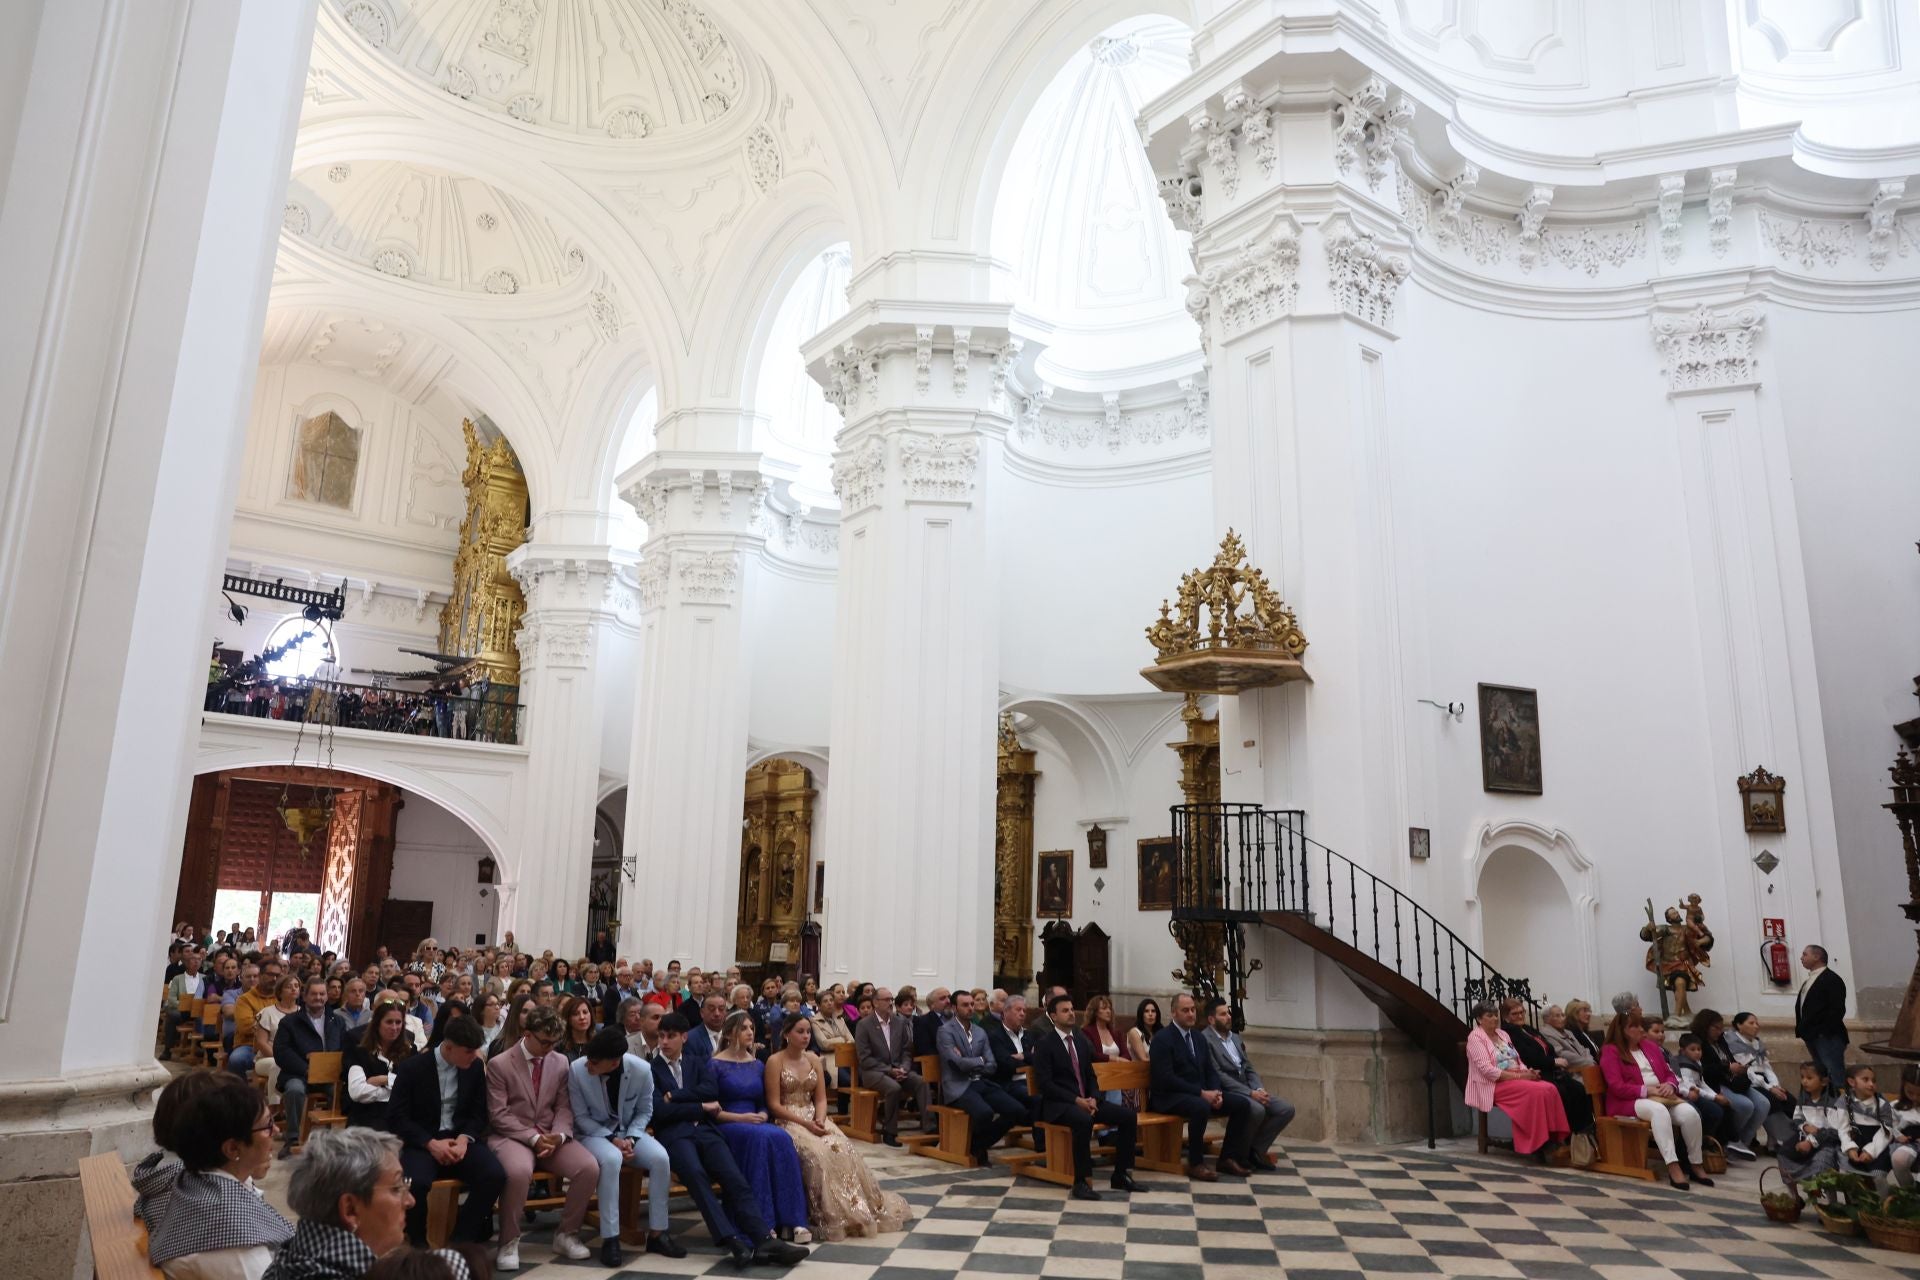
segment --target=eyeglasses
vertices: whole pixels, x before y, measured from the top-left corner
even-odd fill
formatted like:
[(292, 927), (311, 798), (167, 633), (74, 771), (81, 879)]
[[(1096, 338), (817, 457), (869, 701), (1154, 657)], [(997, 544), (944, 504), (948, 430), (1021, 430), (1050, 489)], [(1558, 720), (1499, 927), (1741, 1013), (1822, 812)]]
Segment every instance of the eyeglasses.
[(392, 1192), (398, 1196), (405, 1197), (411, 1193), (412, 1179), (403, 1174), (397, 1178), (393, 1184), (383, 1184), (385, 1189)]

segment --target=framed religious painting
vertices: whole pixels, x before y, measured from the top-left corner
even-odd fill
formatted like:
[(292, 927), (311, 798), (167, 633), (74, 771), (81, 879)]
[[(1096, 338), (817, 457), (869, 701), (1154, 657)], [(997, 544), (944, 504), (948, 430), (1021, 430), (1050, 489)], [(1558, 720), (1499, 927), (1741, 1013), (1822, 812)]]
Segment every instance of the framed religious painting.
[(1108, 831), (1096, 823), (1088, 830), (1089, 868), (1096, 870), (1105, 869), (1109, 866), (1107, 849)]
[(1737, 784), (1742, 796), (1745, 830), (1749, 833), (1784, 833), (1786, 829), (1784, 811), (1785, 780), (1762, 767), (1757, 767), (1753, 772), (1740, 778)]
[(1480, 683), (1478, 687), (1483, 790), (1537, 795), (1543, 792), (1540, 734), (1537, 690)]
[(1072, 895), (1073, 856), (1070, 850), (1041, 852), (1037, 854), (1038, 878), (1037, 908), (1036, 913), (1039, 918), (1065, 919), (1071, 917)]
[(1169, 911), (1173, 909), (1176, 868), (1176, 844), (1172, 837), (1159, 837), (1138, 840), (1138, 909), (1142, 911)]

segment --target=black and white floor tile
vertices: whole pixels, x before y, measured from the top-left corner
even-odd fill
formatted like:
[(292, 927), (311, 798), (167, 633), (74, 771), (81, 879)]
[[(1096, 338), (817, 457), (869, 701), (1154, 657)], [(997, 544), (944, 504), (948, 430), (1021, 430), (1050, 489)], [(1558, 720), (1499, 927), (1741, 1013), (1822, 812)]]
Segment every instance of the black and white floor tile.
[[(1096, 1180), (1103, 1202), (1072, 1202), (1062, 1189), (1012, 1177), (1003, 1169), (965, 1171), (873, 1147), (870, 1161), (884, 1183), (907, 1197), (919, 1215), (908, 1232), (875, 1240), (814, 1245), (809, 1260), (788, 1272), (800, 1280), (941, 1280), (962, 1276), (1078, 1277), (1096, 1280), (1346, 1280), (1393, 1274), (1543, 1280), (1743, 1280), (1747, 1277), (1830, 1277), (1834, 1280), (1920, 1280), (1920, 1258), (1823, 1234), (1809, 1215), (1798, 1227), (1767, 1222), (1751, 1194), (1721, 1187), (1680, 1193), (1660, 1185), (1547, 1169), (1507, 1156), (1415, 1149), (1348, 1150), (1293, 1144), (1277, 1173), (1207, 1185), (1159, 1174), (1138, 1175), (1143, 1191), (1125, 1198)], [(551, 1217), (523, 1238), (521, 1275), (547, 1280), (594, 1280), (662, 1275), (739, 1274), (677, 1203), (674, 1228), (691, 1254), (678, 1262), (629, 1250), (625, 1270), (551, 1260)], [(778, 1269), (751, 1268), (749, 1276), (779, 1275)]]

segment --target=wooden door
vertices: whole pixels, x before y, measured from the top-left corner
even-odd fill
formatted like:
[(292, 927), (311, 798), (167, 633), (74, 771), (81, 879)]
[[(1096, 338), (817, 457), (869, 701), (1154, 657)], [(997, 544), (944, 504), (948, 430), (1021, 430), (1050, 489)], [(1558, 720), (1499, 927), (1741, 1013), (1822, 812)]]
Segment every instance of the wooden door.
[(388, 898), (383, 905), (380, 934), (381, 944), (386, 946), (390, 955), (404, 965), (421, 940), (433, 935), (432, 923), (434, 903), (430, 900), (401, 900)]
[(1071, 988), (1077, 1007), (1083, 1008), (1092, 995), (1110, 993), (1110, 939), (1097, 923), (1090, 923), (1080, 930), (1074, 941), (1074, 981)]

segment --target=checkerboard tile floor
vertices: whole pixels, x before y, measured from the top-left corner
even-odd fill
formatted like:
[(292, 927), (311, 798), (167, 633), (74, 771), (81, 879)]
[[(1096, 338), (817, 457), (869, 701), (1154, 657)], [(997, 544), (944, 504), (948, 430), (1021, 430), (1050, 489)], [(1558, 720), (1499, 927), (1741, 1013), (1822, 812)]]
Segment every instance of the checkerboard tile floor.
[[(1792, 1228), (1768, 1222), (1752, 1197), (1700, 1189), (1684, 1194), (1653, 1184), (1547, 1169), (1507, 1156), (1401, 1149), (1348, 1150), (1292, 1144), (1277, 1173), (1203, 1186), (1162, 1174), (1136, 1175), (1144, 1190), (1128, 1198), (1105, 1191), (1102, 1203), (1071, 1202), (1063, 1190), (990, 1170), (962, 1171), (876, 1147), (867, 1153), (878, 1176), (914, 1204), (918, 1216), (908, 1232), (875, 1240), (815, 1245), (808, 1261), (791, 1270), (797, 1280), (939, 1280), (961, 1276), (1083, 1277), (1092, 1280), (1346, 1280), (1393, 1274), (1555, 1280), (1740, 1280), (1745, 1277), (1831, 1277), (1835, 1280), (1920, 1280), (1920, 1258), (1826, 1235), (1808, 1218)], [(693, 1216), (676, 1212), (674, 1227), (691, 1254), (678, 1262), (629, 1250), (627, 1270), (551, 1260), (551, 1217), (523, 1237), (521, 1275), (570, 1280), (671, 1275), (737, 1274)], [(775, 1268), (751, 1268), (746, 1276), (777, 1276)]]

